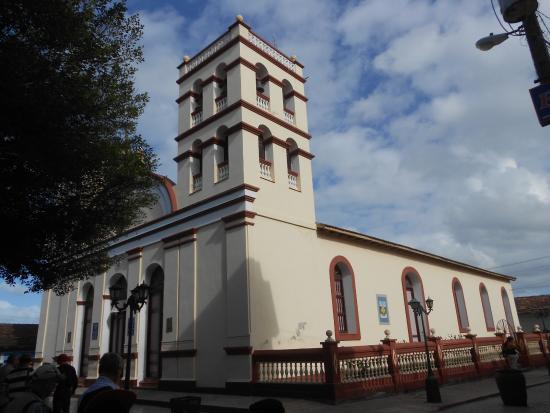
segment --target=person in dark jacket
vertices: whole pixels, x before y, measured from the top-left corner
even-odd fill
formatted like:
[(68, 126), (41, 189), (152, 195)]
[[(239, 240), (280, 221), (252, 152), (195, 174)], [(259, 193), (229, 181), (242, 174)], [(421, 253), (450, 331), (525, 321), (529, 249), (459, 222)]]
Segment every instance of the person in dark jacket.
[(58, 369), (63, 376), (63, 379), (58, 383), (53, 396), (53, 413), (69, 413), (70, 409), (70, 400), (78, 385), (78, 380), (75, 369), (72, 365), (69, 364), (70, 358), (65, 354), (61, 354), (54, 359), (58, 364)]

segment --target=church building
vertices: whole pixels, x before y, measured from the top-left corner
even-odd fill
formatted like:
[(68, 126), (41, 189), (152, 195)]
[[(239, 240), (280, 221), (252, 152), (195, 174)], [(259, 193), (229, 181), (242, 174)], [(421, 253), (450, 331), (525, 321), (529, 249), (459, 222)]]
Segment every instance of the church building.
[[(110, 287), (122, 288), (126, 297), (140, 283), (150, 286), (148, 301), (136, 315), (132, 339), (132, 378), (134, 385), (179, 389), (229, 389), (233, 383), (252, 383), (255, 352), (319, 348), (329, 329), (340, 347), (376, 345), (386, 336), (405, 344), (424, 341), (422, 326), (425, 322), (427, 334), (449, 339), (461, 339), (467, 334), (493, 338), (501, 320), (514, 331), (519, 327), (511, 285), (514, 278), (395, 243), (316, 221), (312, 172), (311, 136), (308, 131), (307, 104), (303, 67), (294, 56), (289, 57), (254, 32), (240, 15), (228, 30), (192, 58), (185, 56), (179, 68), (179, 78), (177, 154), (177, 184), (164, 177), (158, 177), (156, 206), (148, 210), (144, 222), (119, 235), (110, 245), (110, 254), (121, 259), (106, 272), (77, 283), (71, 292), (61, 297), (48, 290), (43, 296), (36, 351), (37, 363), (50, 361), (61, 352), (70, 355), (79, 376), (84, 380), (97, 378), (99, 357), (110, 350), (125, 355), (128, 314), (111, 306)], [(433, 298), (433, 312), (422, 319), (416, 317), (407, 302), (414, 298), (422, 303)]]

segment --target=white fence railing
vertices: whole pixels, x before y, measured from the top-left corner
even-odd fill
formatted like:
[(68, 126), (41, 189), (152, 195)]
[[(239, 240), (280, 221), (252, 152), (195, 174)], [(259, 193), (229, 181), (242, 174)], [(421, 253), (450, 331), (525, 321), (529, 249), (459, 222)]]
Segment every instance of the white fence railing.
[(256, 99), (257, 106), (266, 111), (270, 111), (270, 107), (269, 98), (259, 94), (257, 94)]
[(290, 171), (289, 170), (288, 176), (288, 180), (289, 188), (298, 190), (298, 176), (297, 174)]
[(264, 159), (260, 159), (259, 161), (260, 171), (260, 176), (267, 179), (271, 180), (273, 179), (272, 174), (272, 165), (270, 161)]
[(284, 110), (284, 117), (285, 121), (286, 121), (291, 124), (295, 124), (295, 118), (294, 113), (290, 112), (286, 110)]
[(195, 174), (197, 175), (193, 175), (192, 184), (192, 190), (193, 192), (198, 191), (202, 189), (202, 175), (200, 174)]
[(277, 61), (293, 71), (296, 71), (297, 65), (289, 59), (282, 54), (276, 50), (270, 45), (265, 42), (253, 34), (249, 32), (249, 41), (254, 45), (266, 53)]
[(229, 166), (227, 162), (223, 162), (223, 163), (218, 164), (218, 181), (221, 181), (227, 179), (229, 176)]
[(219, 112), (227, 107), (227, 98), (228, 97), (224, 96), (216, 99), (215, 103), (216, 105), (216, 112)]
[(194, 126), (203, 121), (203, 113), (201, 109), (200, 111), (196, 111), (191, 114), (191, 126)]

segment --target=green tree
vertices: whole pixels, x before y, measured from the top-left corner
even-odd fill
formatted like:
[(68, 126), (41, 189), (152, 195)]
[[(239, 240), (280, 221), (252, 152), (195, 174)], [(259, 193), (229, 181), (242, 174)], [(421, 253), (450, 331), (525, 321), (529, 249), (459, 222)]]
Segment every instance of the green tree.
[(3, 0), (0, 8), (0, 275), (7, 283), (22, 282), (31, 292), (52, 288), (58, 293), (66, 292), (74, 281), (95, 275), (113, 263), (105, 251), (109, 241), (116, 234), (129, 228), (139, 219), (141, 208), (149, 206), (153, 200), (151, 192), (157, 160), (152, 150), (136, 131), (136, 124), (148, 98), (134, 89), (136, 66), (143, 60), (141, 46), (142, 26), (137, 15), (128, 16), (125, 1), (88, 0)]

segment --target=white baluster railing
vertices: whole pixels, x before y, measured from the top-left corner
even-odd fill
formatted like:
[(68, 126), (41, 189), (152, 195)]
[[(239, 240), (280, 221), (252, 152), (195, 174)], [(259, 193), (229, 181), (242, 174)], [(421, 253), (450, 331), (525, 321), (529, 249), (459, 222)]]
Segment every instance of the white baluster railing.
[(463, 367), (471, 366), (474, 364), (472, 358), (471, 351), (471, 347), (463, 347), (459, 348), (442, 349), (444, 363), (446, 368)]
[(202, 110), (198, 110), (200, 111), (196, 111), (191, 114), (191, 126), (194, 126), (203, 121), (203, 114)]
[(388, 356), (368, 356), (357, 358), (340, 360), (340, 369), (342, 382), (347, 382), (362, 381), (390, 377), (388, 362)]
[(227, 161), (223, 162), (218, 164), (218, 181), (221, 181), (227, 179), (229, 176), (229, 166)]
[(295, 118), (294, 113), (285, 109), (283, 113), (284, 113), (284, 120), (291, 124), (295, 124)]
[(481, 362), (486, 362), (501, 361), (503, 360), (502, 351), (501, 345), (497, 344), (493, 344), (491, 345), (486, 345), (478, 346), (478, 351)]
[(192, 59), (185, 65), (187, 73), (202, 63), (220, 49), (225, 46), (230, 39), (230, 34), (227, 34), (222, 37), (218, 39), (208, 47), (201, 53), (196, 56)]
[(298, 175), (297, 173), (292, 171), (288, 171), (288, 180), (289, 188), (298, 190)]
[(249, 41), (257, 47), (282, 64), (291, 70), (296, 71), (297, 66), (294, 62), (287, 58), (281, 53), (276, 50), (270, 45), (249, 31)]
[(270, 111), (270, 107), (269, 98), (261, 94), (257, 93), (256, 100), (257, 106), (266, 111)]
[(193, 175), (192, 184), (192, 190), (193, 192), (198, 191), (202, 189), (202, 175), (200, 174), (195, 174), (197, 175)]
[(272, 165), (270, 161), (260, 158), (259, 161), (260, 171), (260, 175), (261, 177), (269, 180), (273, 180), (272, 171)]
[(225, 96), (220, 96), (222, 97), (218, 97), (215, 102), (216, 106), (216, 112), (219, 112), (227, 107), (227, 97)]

